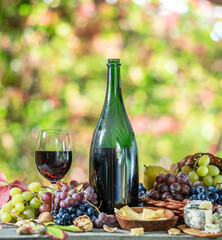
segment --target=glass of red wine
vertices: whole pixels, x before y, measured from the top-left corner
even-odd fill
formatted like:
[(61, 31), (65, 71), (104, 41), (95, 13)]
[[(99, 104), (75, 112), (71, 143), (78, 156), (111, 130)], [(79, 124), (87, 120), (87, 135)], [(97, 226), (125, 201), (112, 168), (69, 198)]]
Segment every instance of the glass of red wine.
[(70, 139), (69, 133), (67, 130), (53, 129), (44, 129), (39, 132), (36, 149), (35, 154), (35, 160), (37, 168), (41, 175), (51, 182), (52, 186), (52, 201), (51, 212), (55, 217), (56, 211), (54, 201), (54, 190), (56, 182), (62, 179), (66, 175), (69, 170), (71, 166), (72, 160), (71, 140)]

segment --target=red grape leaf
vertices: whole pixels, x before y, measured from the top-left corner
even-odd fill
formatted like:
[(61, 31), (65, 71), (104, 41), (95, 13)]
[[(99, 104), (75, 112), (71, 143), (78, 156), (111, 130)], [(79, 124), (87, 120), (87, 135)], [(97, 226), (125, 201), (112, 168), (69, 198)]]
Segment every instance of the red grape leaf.
[[(0, 172), (0, 182), (5, 182), (6, 184), (7, 182), (7, 181), (6, 177), (3, 172)], [(0, 183), (0, 187), (1, 186), (3, 185)]]
[(45, 234), (50, 238), (56, 240), (66, 240), (68, 236), (68, 234), (63, 231), (62, 230), (52, 226), (50, 226), (46, 228), (46, 232)]
[(15, 187), (19, 187), (21, 189), (25, 191), (30, 191), (28, 189), (28, 185), (27, 185), (23, 182), (19, 180), (16, 180), (10, 184)]
[(0, 209), (4, 203), (8, 202), (9, 198), (9, 196), (10, 186), (8, 185), (9, 186), (0, 187)]

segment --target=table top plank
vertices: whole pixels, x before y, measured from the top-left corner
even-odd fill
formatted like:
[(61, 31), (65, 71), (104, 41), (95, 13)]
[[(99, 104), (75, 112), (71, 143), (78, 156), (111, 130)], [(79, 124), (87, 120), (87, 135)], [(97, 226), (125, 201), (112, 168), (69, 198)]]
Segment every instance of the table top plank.
[[(188, 240), (201, 239), (196, 237), (195, 237), (182, 233), (178, 236), (169, 235), (166, 231), (151, 232), (147, 232), (143, 235), (137, 236), (133, 236), (129, 234), (130, 232), (125, 230), (119, 229), (116, 232), (112, 233), (105, 232), (103, 229), (93, 229), (92, 231), (83, 233), (73, 233), (67, 232), (69, 237), (67, 238), (70, 240), (127, 240), (131, 240), (140, 238), (144, 240), (166, 240), (170, 239), (175, 240), (180, 240), (184, 239)], [(46, 237), (45, 236), (34, 234), (36, 235), (17, 235), (16, 232), (16, 228), (12, 227), (3, 227), (3, 228), (0, 232), (0, 240), (5, 239), (16, 240), (20, 239), (33, 240), (37, 239), (41, 240), (42, 239), (46, 239)], [(217, 238), (217, 240), (222, 240), (222, 238)], [(209, 238), (205, 238), (206, 240)]]

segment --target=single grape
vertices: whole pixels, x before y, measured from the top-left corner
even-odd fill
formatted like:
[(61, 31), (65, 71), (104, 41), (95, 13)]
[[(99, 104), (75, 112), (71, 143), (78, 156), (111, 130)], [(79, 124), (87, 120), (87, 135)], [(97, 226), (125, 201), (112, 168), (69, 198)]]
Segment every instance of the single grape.
[(84, 194), (86, 193), (83, 192), (79, 192), (79, 195), (82, 200), (84, 198)]
[(18, 187), (13, 187), (10, 191), (9, 193), (12, 198), (14, 195), (21, 194), (21, 189), (17, 188)]
[(15, 205), (15, 209), (19, 212), (22, 212), (24, 209), (25, 208), (23, 203), (18, 203)]
[(20, 202), (23, 203), (24, 199), (20, 194), (15, 195), (13, 196), (11, 201), (13, 206), (14, 206), (18, 203)]
[(197, 173), (200, 177), (203, 177), (207, 175), (208, 173), (208, 167), (206, 166), (200, 166), (199, 168), (198, 166)]
[(41, 200), (44, 202), (42, 203), (51, 204), (52, 200), (52, 193), (48, 192), (44, 192), (41, 196)]
[(186, 173), (182, 173), (178, 175), (177, 178), (177, 182), (181, 184), (185, 184), (186, 183), (188, 179), (188, 175)]
[(34, 219), (35, 217), (35, 216), (34, 212), (29, 209), (25, 210), (24, 209), (23, 213), (26, 219)]
[(154, 185), (154, 189), (158, 190), (158, 188), (160, 184), (161, 183), (155, 182)]
[(176, 177), (173, 175), (169, 173), (168, 172), (165, 176), (165, 182), (169, 185), (170, 185), (175, 182), (176, 182)]
[(69, 192), (70, 188), (68, 185), (64, 185), (62, 188), (62, 191), (65, 192)]
[(194, 183), (193, 186), (193, 187), (204, 186), (203, 182), (202, 181), (198, 181)]
[(217, 183), (222, 183), (222, 175), (218, 175), (214, 177), (214, 185), (219, 184)]
[(12, 204), (8, 202), (8, 203), (3, 204), (1, 209), (3, 213), (4, 212), (8, 212), (6, 213), (10, 212), (7, 210), (12, 210), (13, 209), (13, 205)]
[(24, 199), (26, 201), (30, 201), (31, 200), (33, 196), (31, 192), (27, 191), (24, 191), (21, 195)]
[(213, 193), (217, 191), (217, 186), (216, 185), (212, 185), (208, 187), (208, 190), (212, 193)]
[(86, 188), (85, 192), (91, 194), (95, 193), (94, 192), (94, 189), (90, 186)]
[(180, 201), (182, 202), (184, 199), (184, 198), (181, 194), (177, 193), (179, 194), (172, 194), (172, 198), (175, 200)]
[(210, 157), (207, 155), (203, 155), (203, 157), (202, 155), (198, 161), (198, 165), (201, 166), (205, 166), (209, 165), (210, 161)]
[(203, 182), (205, 186), (210, 187), (208, 186), (213, 185), (213, 177), (211, 175), (207, 175), (203, 177)]
[(70, 197), (67, 197), (65, 200), (65, 201), (68, 206), (72, 206), (74, 203), (74, 199)]
[(61, 199), (57, 197), (54, 199), (54, 203), (56, 204), (60, 204)]
[(160, 184), (163, 183), (165, 183), (165, 175), (161, 173), (159, 174), (155, 177), (155, 181)]
[(23, 212), (26, 210), (31, 210), (34, 214), (35, 212), (35, 210), (32, 206), (28, 205), (26, 206), (25, 207), (25, 208)]
[(84, 183), (82, 186), (83, 189), (85, 189), (90, 186), (89, 183)]
[(55, 198), (56, 197), (60, 196), (61, 191), (60, 190), (56, 190), (54, 193)]
[(107, 219), (107, 215), (106, 214), (102, 212), (102, 213), (99, 214), (98, 219), (103, 222), (105, 222)]
[(189, 172), (193, 171), (191, 170), (193, 169), (189, 166), (183, 166), (181, 170), (181, 171), (186, 173), (189, 174)]
[(38, 182), (34, 182), (30, 184), (29, 185), (28, 187), (29, 191), (34, 192), (38, 192), (41, 188), (41, 184)]
[(94, 219), (96, 220), (93, 222), (94, 227), (97, 228), (101, 228), (103, 226), (103, 222), (98, 219)]
[(84, 197), (85, 199), (89, 201), (92, 199), (92, 194), (86, 193), (85, 192)]
[(34, 209), (38, 209), (40, 207), (41, 203), (40, 199), (39, 199), (35, 197), (31, 199), (33, 200), (30, 201), (30, 207), (31, 205)]
[(189, 176), (190, 180), (194, 183), (199, 180), (199, 176), (198, 175), (195, 171), (191, 171), (189, 174)]
[(75, 189), (71, 189), (68, 193), (68, 196), (72, 196), (75, 192), (76, 194), (76, 190)]
[(174, 183), (170, 185), (170, 192), (174, 194), (176, 194), (180, 193), (181, 189), (181, 185), (178, 183)]
[(188, 185), (190, 187), (194, 186), (193, 185), (193, 183), (192, 182), (189, 178), (186, 183), (186, 185)]
[(78, 193), (74, 193), (72, 196), (72, 197), (75, 201), (79, 201), (81, 199), (79, 194)]
[(70, 183), (70, 185), (72, 188), (76, 188), (78, 186), (78, 182), (76, 180), (72, 180)]
[(18, 215), (19, 217), (19, 213), (20, 213), (17, 209), (13, 208), (11, 211), (11, 214), (13, 218), (17, 218)]
[(160, 193), (169, 192), (170, 190), (169, 186), (165, 183), (163, 183), (159, 185), (158, 190)]
[(67, 198), (67, 192), (62, 192), (60, 193), (60, 197), (63, 201), (64, 200)]
[(4, 212), (5, 213), (1, 214), (1, 221), (6, 222), (10, 222), (12, 219), (12, 215), (11, 214), (7, 212), (8, 213)]
[(66, 204), (65, 200), (62, 200), (60, 203), (60, 207), (68, 207), (67, 202)]
[(162, 194), (162, 200), (166, 202), (168, 201), (168, 198), (172, 199), (172, 197), (170, 193), (171, 192), (166, 192)]
[(190, 187), (189, 186), (185, 184), (181, 184), (181, 193), (184, 197), (185, 196), (190, 194)]
[(115, 215), (108, 215), (107, 218), (110, 224), (111, 223), (115, 223), (116, 222), (116, 218)]
[(40, 213), (45, 212), (50, 212), (51, 210), (51, 206), (47, 204), (43, 203), (45, 204), (41, 204), (39, 208), (39, 211)]
[(208, 168), (208, 175), (212, 176), (216, 176), (220, 174), (220, 170), (217, 166), (211, 165), (207, 166)]
[(150, 191), (148, 195), (148, 197), (155, 200), (159, 200), (161, 198), (161, 194), (156, 190), (152, 190), (154, 191)]

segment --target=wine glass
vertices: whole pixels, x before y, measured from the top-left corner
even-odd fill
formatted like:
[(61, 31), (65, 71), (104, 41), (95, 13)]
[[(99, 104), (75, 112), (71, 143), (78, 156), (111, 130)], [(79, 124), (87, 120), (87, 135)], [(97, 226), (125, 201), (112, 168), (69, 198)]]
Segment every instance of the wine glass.
[(51, 182), (52, 186), (52, 200), (51, 213), (55, 218), (56, 212), (54, 201), (54, 193), (55, 185), (57, 181), (62, 179), (67, 173), (71, 166), (72, 160), (71, 139), (70, 141), (69, 131), (65, 130), (57, 129), (44, 129), (39, 132), (36, 148), (35, 155), (35, 160), (37, 168), (41, 175)]

